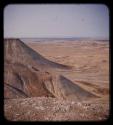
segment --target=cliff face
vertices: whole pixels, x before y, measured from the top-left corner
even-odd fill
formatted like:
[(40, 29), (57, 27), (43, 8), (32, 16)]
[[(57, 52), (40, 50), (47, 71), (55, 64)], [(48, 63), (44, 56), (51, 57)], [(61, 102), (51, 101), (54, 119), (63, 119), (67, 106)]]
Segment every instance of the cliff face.
[(96, 96), (80, 87), (74, 83), (63, 76), (56, 73), (55, 70), (57, 68), (69, 70), (71, 67), (60, 64), (50, 61), (46, 59), (41, 55), (30, 48), (28, 46), (18, 39), (5, 39), (4, 42), (4, 63), (5, 61), (4, 68), (4, 97), (7, 98), (20, 98), (44, 96), (47, 97), (53, 97), (65, 99), (74, 99), (78, 100), (87, 99), (91, 97), (96, 97)]

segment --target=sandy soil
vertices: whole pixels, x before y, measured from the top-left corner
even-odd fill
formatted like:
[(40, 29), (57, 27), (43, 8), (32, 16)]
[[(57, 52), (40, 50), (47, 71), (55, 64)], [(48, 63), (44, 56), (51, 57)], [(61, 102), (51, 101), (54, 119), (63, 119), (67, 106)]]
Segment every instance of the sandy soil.
[(34, 43), (27, 43), (27, 45), (42, 55), (46, 58), (52, 61), (62, 64), (68, 65), (73, 67), (73, 69), (69, 71), (68, 71), (57, 69), (57, 72), (68, 78), (72, 81), (80, 86), (86, 90), (98, 96), (99, 97), (95, 99), (91, 99), (87, 101), (81, 101), (79, 102), (62, 100), (58, 100), (54, 98), (38, 97), (22, 99), (13, 99), (5, 100), (5, 115), (6, 119), (15, 121), (20, 120), (29, 121), (45, 121), (43, 120), (52, 121), (61, 121), (65, 120), (72, 121), (80, 120), (78, 121), (85, 120), (104, 120), (108, 118), (109, 114), (109, 43), (107, 42), (100, 42), (96, 41), (92, 42), (88, 41), (67, 41), (65, 42), (48, 42), (40, 43), (42, 42)]
[(40, 53), (45, 57), (50, 60), (63, 64), (69, 65), (74, 67), (72, 71), (70, 72), (61, 72), (68, 78), (74, 81), (83, 81), (97, 85), (107, 88), (109, 88), (109, 42), (107, 41), (108, 42), (88, 41), (72, 41), (67, 41), (65, 42), (59, 42), (51, 43), (53, 42), (35, 43), (29, 43), (28, 46), (29, 46), (36, 51)]

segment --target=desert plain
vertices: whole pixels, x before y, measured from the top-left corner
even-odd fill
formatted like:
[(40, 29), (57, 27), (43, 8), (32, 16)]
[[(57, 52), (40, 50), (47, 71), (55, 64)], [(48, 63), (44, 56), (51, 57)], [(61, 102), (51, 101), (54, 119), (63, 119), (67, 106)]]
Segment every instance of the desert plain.
[[(109, 41), (89, 40), (67, 40), (63, 41), (54, 41), (36, 42), (28, 41), (30, 42), (25, 42), (26, 45), (31, 48), (35, 51), (40, 54), (45, 58), (53, 62), (72, 67), (69, 69), (55, 69), (55, 74), (59, 74), (70, 80), (77, 86), (82, 87), (83, 91), (80, 89), (76, 87), (77, 95), (78, 98), (76, 100), (71, 98), (71, 100), (70, 100), (63, 98), (63, 99), (51, 97), (41, 96), (36, 97), (36, 96), (24, 98), (8, 98), (4, 99), (4, 115), (7, 120), (16, 121), (98, 121), (105, 120), (109, 118), (110, 104), (109, 95), (110, 97), (109, 88), (110, 90), (109, 79)], [(64, 79), (62, 79), (63, 83), (68, 82)], [(50, 72), (53, 72), (53, 70), (50, 69)], [(88, 94), (84, 93), (88, 91)], [(87, 95), (90, 93), (91, 96)], [(61, 86), (61, 88), (59, 90), (63, 88)], [(81, 97), (84, 96), (84, 98)]]

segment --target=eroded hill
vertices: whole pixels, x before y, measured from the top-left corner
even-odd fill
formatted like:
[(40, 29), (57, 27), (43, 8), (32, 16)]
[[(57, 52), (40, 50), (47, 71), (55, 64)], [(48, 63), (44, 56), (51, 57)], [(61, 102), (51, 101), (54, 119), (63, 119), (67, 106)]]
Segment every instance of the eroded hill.
[(53, 97), (63, 99), (85, 100), (91, 98), (96, 98), (97, 96), (74, 83), (70, 80), (55, 71), (58, 68), (64, 70), (68, 70), (72, 68), (72, 67), (65, 65), (56, 63), (48, 60), (38, 53), (33, 50), (21, 41), (18, 39), (5, 39), (4, 42), (4, 55), (5, 53), (4, 60), (5, 64), (4, 65), (4, 94), (5, 98), (18, 98), (35, 97), (39, 97), (43, 96), (48, 97)]

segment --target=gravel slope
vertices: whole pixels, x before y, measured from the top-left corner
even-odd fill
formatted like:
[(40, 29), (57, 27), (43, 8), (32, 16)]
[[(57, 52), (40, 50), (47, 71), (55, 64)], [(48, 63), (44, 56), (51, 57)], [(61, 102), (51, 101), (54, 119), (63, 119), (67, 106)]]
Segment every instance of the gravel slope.
[(105, 100), (95, 100), (78, 102), (74, 101), (58, 100), (54, 98), (48, 97), (31, 97), (33, 98), (17, 99), (8, 99), (4, 101), (5, 103), (4, 110), (5, 116), (7, 120), (16, 121), (88, 121), (96, 121), (105, 120), (108, 118), (109, 114), (109, 107), (108, 100), (104, 99)]

